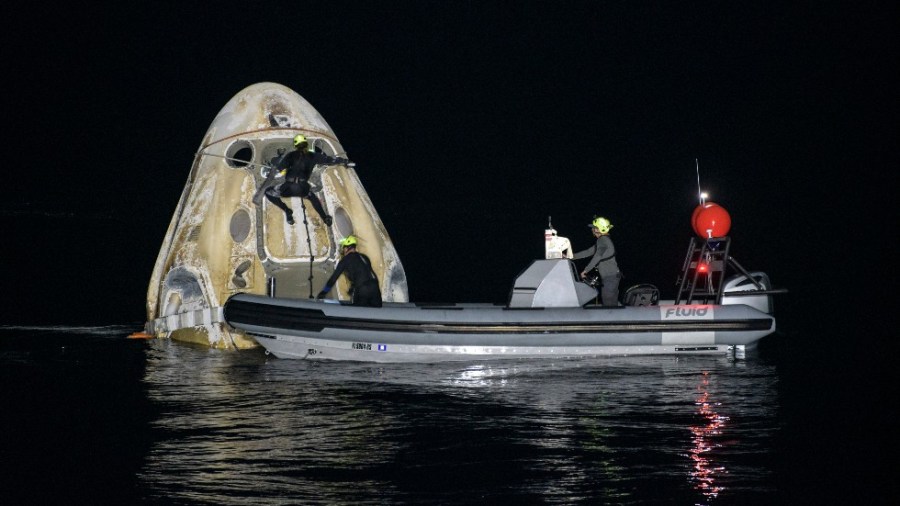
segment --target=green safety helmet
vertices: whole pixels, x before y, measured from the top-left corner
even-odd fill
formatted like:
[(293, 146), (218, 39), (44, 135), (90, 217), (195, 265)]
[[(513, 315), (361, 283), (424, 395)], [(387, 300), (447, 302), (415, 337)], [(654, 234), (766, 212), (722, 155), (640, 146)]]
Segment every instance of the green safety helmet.
[(601, 217), (595, 217), (591, 224), (589, 226), (593, 228), (597, 228), (600, 232), (604, 234), (608, 233), (613, 226), (610, 221), (605, 218)]
[(353, 246), (355, 247), (357, 243), (357, 238), (353, 235), (349, 235), (341, 240), (340, 242), (340, 246), (343, 247), (349, 247)]
[(305, 135), (301, 134), (297, 134), (293, 139), (293, 144), (295, 148), (302, 148), (308, 146), (308, 141)]

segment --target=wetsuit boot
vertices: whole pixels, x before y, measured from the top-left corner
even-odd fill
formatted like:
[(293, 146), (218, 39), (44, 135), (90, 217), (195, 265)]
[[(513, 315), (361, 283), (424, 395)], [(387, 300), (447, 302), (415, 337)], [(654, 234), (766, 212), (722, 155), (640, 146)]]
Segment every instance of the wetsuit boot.
[(312, 203), (312, 205), (319, 215), (323, 220), (327, 226), (331, 226), (333, 222), (333, 218), (326, 213), (319, 199), (315, 194), (310, 192), (306, 198)]
[(279, 197), (275, 197), (268, 194), (266, 194), (266, 198), (276, 206), (283, 210), (285, 214), (287, 222), (292, 225), (295, 223), (293, 216), (293, 212)]

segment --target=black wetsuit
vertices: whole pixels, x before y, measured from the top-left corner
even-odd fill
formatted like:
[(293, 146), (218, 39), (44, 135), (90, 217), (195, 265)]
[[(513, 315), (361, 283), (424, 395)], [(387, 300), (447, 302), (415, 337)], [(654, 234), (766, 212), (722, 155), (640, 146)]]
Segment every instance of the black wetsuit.
[(293, 223), (292, 210), (282, 201), (280, 197), (298, 197), (307, 198), (319, 215), (330, 226), (332, 219), (325, 211), (319, 199), (311, 190), (311, 186), (308, 181), (314, 167), (318, 164), (346, 164), (348, 160), (329, 156), (319, 152), (311, 152), (300, 148), (285, 155), (278, 161), (275, 170), (279, 172), (286, 169), (285, 182), (279, 185), (270, 187), (265, 190), (265, 195), (268, 200), (285, 212), (289, 222)]
[(382, 299), (377, 277), (371, 267), (371, 262), (367, 256), (352, 250), (341, 259), (332, 275), (316, 298), (322, 298), (330, 291), (341, 274), (346, 274), (350, 282), (351, 305), (382, 307)]
[(604, 306), (618, 306), (619, 282), (622, 277), (615, 258), (615, 248), (610, 237), (604, 234), (597, 238), (595, 245), (587, 249), (574, 254), (573, 259), (592, 257), (583, 272), (588, 272), (593, 269), (597, 269), (602, 280), (601, 299)]

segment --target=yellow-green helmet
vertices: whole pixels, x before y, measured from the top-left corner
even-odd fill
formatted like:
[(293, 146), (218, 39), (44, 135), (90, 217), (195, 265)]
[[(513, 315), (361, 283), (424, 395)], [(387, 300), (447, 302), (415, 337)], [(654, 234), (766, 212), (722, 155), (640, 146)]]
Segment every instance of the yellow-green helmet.
[(341, 240), (340, 242), (340, 246), (343, 247), (356, 246), (358, 241), (357, 242), (357, 238), (353, 235), (349, 235)]
[(593, 228), (597, 228), (600, 232), (604, 234), (608, 233), (613, 226), (610, 221), (605, 218), (601, 217), (595, 217), (591, 224), (589, 226)]
[(302, 149), (308, 147), (308, 141), (304, 134), (297, 134), (293, 139), (293, 144), (295, 148)]

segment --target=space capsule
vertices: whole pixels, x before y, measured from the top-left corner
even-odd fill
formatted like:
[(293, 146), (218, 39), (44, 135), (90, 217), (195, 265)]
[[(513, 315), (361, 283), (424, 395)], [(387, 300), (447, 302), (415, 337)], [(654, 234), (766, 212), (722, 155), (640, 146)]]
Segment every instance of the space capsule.
[[(385, 301), (408, 302), (406, 274), (389, 235), (352, 165), (316, 165), (308, 181), (334, 223), (327, 225), (304, 197), (283, 198), (294, 213), (295, 224), (288, 223), (283, 212), (262, 196), (261, 187), (274, 183), (271, 169), (278, 157), (293, 149), (292, 140), (297, 133), (305, 135), (315, 150), (334, 157), (348, 158), (345, 151), (329, 124), (310, 103), (291, 89), (276, 83), (258, 83), (241, 90), (222, 108), (203, 137), (156, 260), (147, 292), (145, 334), (157, 337), (205, 344), (218, 348), (256, 348), (256, 340), (224, 323), (221, 307), (231, 295), (240, 292), (292, 298), (311, 298), (321, 289), (339, 261), (339, 239), (351, 234), (359, 238), (359, 250), (371, 259)], [(329, 296), (341, 300), (349, 300), (347, 283), (343, 276)]]

